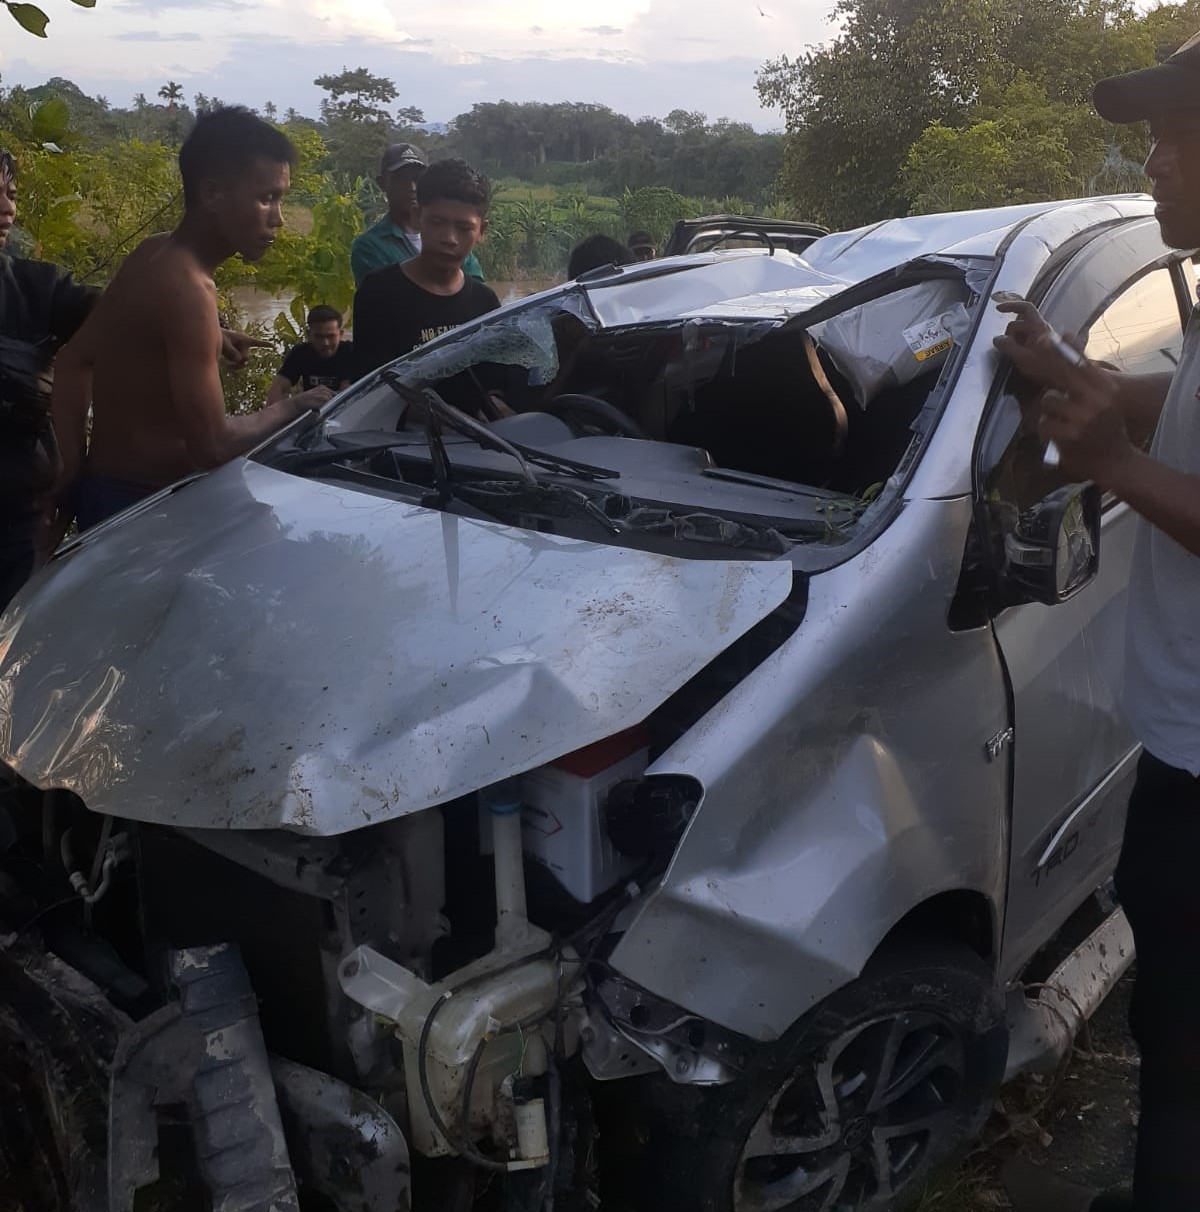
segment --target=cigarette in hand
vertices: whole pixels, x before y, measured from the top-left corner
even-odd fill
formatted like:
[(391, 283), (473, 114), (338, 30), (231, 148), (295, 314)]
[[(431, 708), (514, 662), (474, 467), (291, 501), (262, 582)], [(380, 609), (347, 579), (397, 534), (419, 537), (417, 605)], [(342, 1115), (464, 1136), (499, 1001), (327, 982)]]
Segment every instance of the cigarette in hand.
[[(1088, 364), (1087, 358), (1077, 349), (1053, 329), (1048, 329), (1046, 334), (1047, 339), (1058, 354), (1074, 368), (1082, 368)], [(1055, 442), (1049, 441), (1043, 456), (1043, 465), (1047, 467), (1057, 467), (1060, 463), (1060, 453)]]

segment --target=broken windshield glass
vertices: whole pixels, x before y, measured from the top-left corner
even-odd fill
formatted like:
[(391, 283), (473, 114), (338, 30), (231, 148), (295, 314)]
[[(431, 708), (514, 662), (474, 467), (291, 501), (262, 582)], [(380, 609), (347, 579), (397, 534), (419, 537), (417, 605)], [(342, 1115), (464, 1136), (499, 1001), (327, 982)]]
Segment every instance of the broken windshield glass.
[(549, 383), (559, 371), (559, 357), (553, 320), (564, 314), (559, 306), (553, 306), (509, 315), (502, 321), (484, 325), (470, 338), (443, 344), (395, 368), (397, 375), (409, 381), (435, 382), (452, 377), (481, 364), (491, 364), (520, 367), (530, 372), (532, 383)]

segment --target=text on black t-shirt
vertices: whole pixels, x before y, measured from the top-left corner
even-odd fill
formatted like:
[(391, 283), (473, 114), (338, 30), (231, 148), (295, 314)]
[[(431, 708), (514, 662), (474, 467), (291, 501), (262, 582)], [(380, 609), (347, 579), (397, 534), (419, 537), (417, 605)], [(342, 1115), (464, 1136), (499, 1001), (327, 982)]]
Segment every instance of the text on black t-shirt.
[(369, 275), (362, 283), (354, 302), (354, 323), (356, 358), (359, 376), (364, 375), (451, 330), (499, 307), (499, 300), (491, 288), (465, 274), (462, 288), (456, 294), (447, 296), (432, 293), (415, 284), (398, 264)]

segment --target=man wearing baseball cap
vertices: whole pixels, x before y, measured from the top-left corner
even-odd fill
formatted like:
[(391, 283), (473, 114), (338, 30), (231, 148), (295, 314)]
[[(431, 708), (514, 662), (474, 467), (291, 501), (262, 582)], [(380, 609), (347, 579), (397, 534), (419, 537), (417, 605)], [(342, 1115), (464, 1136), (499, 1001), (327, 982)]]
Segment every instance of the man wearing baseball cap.
[[(411, 143), (399, 142), (385, 148), (376, 182), (388, 201), (388, 213), (354, 240), (351, 250), (351, 265), (357, 288), (370, 273), (411, 260), (421, 248), (418, 218), (417, 183), (426, 170), (427, 162), (421, 151)], [(472, 252), (461, 266), (467, 275), (480, 281), (484, 280), (483, 270)]]
[[(1174, 376), (1128, 377), (1081, 359), (1071, 364), (1057, 351), (1037, 310), (1028, 302), (1005, 305), (1018, 315), (997, 346), (1027, 378), (1047, 389), (1041, 401), (1040, 434), (1059, 446), (1062, 469), (1074, 481), (1092, 480), (1124, 501), (1141, 516), (1129, 589), (1124, 710), (1143, 746), (1115, 883), (1134, 934), (1138, 963), (1130, 1026), (1141, 1053), (1139, 1129), (1132, 1194), (1096, 1194), (1016, 1162), (1004, 1175), (1011, 1200), (1021, 1212), (1191, 1212), (1200, 1209), (1200, 820), (1200, 310), (1193, 313)], [(1180, 250), (1200, 247), (1200, 34), (1160, 65), (1100, 82), (1093, 97), (1099, 114), (1113, 123), (1149, 122), (1153, 145), (1144, 170), (1152, 180), (1163, 241)]]

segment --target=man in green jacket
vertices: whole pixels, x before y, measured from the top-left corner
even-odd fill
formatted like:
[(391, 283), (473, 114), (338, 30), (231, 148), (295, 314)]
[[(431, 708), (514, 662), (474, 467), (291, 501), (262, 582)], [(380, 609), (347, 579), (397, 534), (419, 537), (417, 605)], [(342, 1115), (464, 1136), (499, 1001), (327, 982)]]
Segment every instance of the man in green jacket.
[[(387, 198), (388, 212), (354, 241), (351, 251), (351, 264), (356, 287), (360, 287), (367, 276), (387, 267), (408, 261), (419, 253), (421, 246), (418, 217), (417, 182), (426, 170), (427, 163), (422, 153), (411, 143), (396, 143), (387, 147), (382, 158), (377, 183)], [(463, 273), (482, 282), (485, 276), (473, 251), (463, 262)]]

